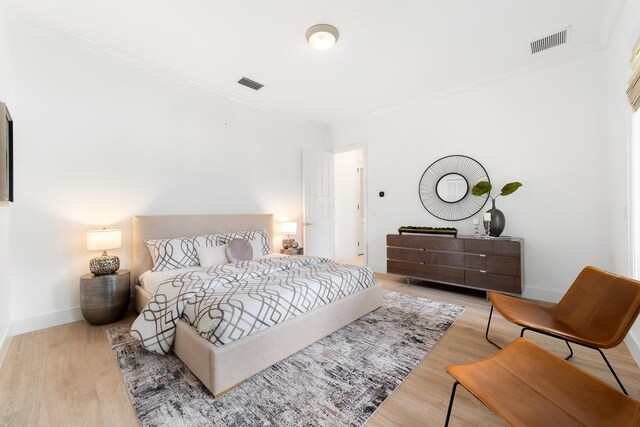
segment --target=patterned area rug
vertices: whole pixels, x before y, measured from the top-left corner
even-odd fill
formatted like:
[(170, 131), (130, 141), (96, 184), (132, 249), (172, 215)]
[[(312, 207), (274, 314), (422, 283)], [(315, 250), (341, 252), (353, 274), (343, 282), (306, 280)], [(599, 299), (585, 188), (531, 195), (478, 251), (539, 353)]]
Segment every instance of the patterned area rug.
[(217, 399), (213, 399), (210, 393), (173, 353), (164, 356), (146, 351), (129, 335), (129, 326), (120, 326), (106, 331), (141, 426), (360, 426), (422, 361), (464, 310), (462, 306), (437, 302), (393, 292), (385, 292), (382, 308), (359, 319), (252, 377), (239, 387)]

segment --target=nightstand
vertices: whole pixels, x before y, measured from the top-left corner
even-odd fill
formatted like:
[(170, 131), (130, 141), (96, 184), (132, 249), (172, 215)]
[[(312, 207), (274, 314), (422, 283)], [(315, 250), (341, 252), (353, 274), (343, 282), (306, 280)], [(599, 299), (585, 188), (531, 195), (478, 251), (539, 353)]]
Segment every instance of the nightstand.
[(130, 300), (130, 274), (129, 270), (120, 269), (114, 273), (102, 275), (94, 275), (90, 273), (81, 276), (80, 281), (80, 292), (81, 310), (84, 317), (87, 321), (93, 325), (101, 325), (111, 323), (121, 319), (127, 310)]
[(303, 255), (304, 253), (302, 246), (297, 248), (293, 248), (283, 249), (281, 251), (282, 254), (289, 255)]

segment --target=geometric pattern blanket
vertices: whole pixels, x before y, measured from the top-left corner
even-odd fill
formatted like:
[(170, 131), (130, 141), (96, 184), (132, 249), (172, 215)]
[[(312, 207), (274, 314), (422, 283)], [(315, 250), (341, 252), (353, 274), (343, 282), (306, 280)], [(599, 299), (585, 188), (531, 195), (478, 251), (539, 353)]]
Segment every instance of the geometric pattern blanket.
[(201, 336), (216, 346), (221, 346), (352, 294), (358, 291), (375, 285), (375, 279), (370, 268), (339, 264), (329, 259), (307, 256), (292, 256), (247, 261), (197, 269), (182, 273), (163, 281), (131, 327), (131, 334), (148, 350), (162, 354), (168, 353), (173, 343), (177, 322), (182, 318), (195, 328)]

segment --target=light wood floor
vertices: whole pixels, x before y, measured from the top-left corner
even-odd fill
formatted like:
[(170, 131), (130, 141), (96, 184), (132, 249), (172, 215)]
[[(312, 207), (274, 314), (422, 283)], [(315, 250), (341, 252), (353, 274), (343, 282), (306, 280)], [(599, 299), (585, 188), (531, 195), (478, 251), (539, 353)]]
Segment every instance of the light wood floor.
[(353, 257), (337, 260), (336, 261), (340, 263), (352, 265), (364, 266), (364, 255), (358, 255)]
[[(95, 327), (81, 321), (14, 337), (0, 373), (0, 426), (63, 426), (76, 425), (99, 426), (136, 426), (137, 421), (116, 364), (109, 347), (104, 330), (114, 325)], [(450, 291), (452, 288), (407, 284), (387, 276), (379, 276), (386, 289), (423, 297), (464, 305), (466, 310), (427, 357), (396, 391), (389, 397), (367, 423), (367, 427), (388, 426), (441, 426), (444, 422), (453, 380), (444, 372), (444, 366), (477, 360), (492, 354), (495, 350), (484, 338), (489, 305), (482, 295)], [(459, 387), (451, 421), (451, 426), (482, 426), (503, 425), (494, 415), (463, 389)], [(640, 371), (624, 344), (606, 352), (632, 397), (640, 398)], [(597, 352), (575, 345), (573, 363), (615, 386), (615, 382)], [(519, 329), (497, 315), (492, 322), (493, 337), (500, 343), (508, 343), (519, 335)], [(558, 354), (565, 355), (564, 343), (532, 334), (533, 339)], [(130, 323), (135, 315), (130, 312), (121, 323)]]

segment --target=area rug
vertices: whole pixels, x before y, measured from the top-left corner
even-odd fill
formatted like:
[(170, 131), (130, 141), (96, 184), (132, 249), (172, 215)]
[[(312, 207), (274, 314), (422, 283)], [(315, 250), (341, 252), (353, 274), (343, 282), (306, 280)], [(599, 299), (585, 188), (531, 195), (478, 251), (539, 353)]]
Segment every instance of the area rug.
[(146, 351), (130, 335), (128, 325), (109, 329), (107, 333), (138, 419), (142, 426), (361, 426), (420, 363), (464, 310), (464, 307), (385, 291), (383, 307), (361, 318), (248, 379), (243, 385), (214, 400), (210, 393), (180, 360), (173, 354), (163, 356)]

